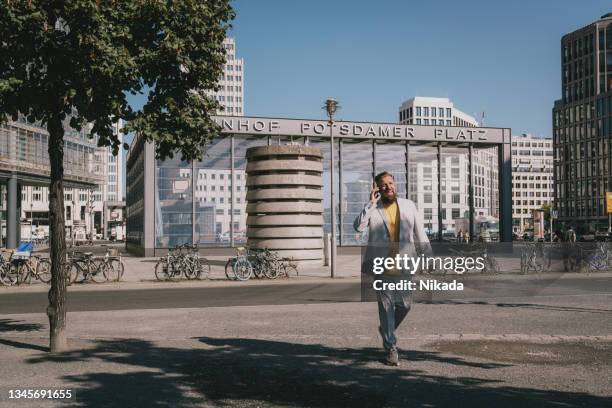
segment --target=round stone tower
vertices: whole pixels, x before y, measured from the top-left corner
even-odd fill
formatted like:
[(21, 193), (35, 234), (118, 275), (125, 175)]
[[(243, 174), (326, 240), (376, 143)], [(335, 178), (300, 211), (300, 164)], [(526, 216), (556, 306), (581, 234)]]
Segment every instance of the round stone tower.
[(323, 209), (322, 154), (319, 148), (299, 145), (253, 147), (248, 149), (246, 155), (248, 163), (246, 168), (247, 178), (247, 245), (252, 248), (267, 248), (274, 251), (282, 258), (291, 258), (302, 266), (320, 266), (323, 262)]

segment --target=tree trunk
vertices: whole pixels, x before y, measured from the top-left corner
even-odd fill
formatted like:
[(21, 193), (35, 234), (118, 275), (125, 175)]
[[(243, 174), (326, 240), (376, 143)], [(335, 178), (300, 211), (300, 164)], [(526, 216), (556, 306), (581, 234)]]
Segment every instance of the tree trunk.
[(51, 287), (48, 294), (49, 304), (47, 311), (50, 327), (50, 352), (54, 353), (63, 351), (67, 349), (67, 342), (65, 330), (66, 326), (66, 287), (67, 279), (66, 254), (65, 226), (64, 215), (64, 191), (63, 184), (64, 170), (63, 166), (64, 146), (64, 131), (60, 115), (56, 114), (48, 121), (47, 126), (49, 134), (48, 150), (51, 172), (50, 177), (49, 200), (50, 247), (51, 269)]

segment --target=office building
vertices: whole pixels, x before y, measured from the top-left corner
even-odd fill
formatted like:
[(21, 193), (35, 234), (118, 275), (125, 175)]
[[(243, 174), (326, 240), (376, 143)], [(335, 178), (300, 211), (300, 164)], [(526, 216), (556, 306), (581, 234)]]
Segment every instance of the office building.
[[(90, 171), (99, 178), (99, 182), (86, 188), (77, 188), (67, 184), (64, 189), (65, 225), (68, 238), (78, 240), (85, 240), (92, 231), (93, 226), (94, 237), (109, 239), (123, 239), (125, 230), (123, 211), (125, 205), (122, 184), (124, 168), (123, 151), (121, 147), (117, 156), (112, 155), (112, 147), (96, 147), (96, 140), (91, 140), (91, 144), (95, 146), (91, 151), (94, 163)], [(21, 236), (25, 238), (32, 235), (39, 237), (48, 236), (49, 226), (49, 196), (48, 187), (41, 185), (24, 185), (21, 190)], [(123, 125), (120, 120), (114, 126), (114, 131), (122, 146), (123, 142), (123, 136), (120, 130)], [(87, 130), (77, 134), (81, 140), (87, 140)], [(67, 128), (66, 133), (73, 132)]]
[[(22, 237), (28, 239), (35, 228), (40, 226), (48, 232), (48, 189), (50, 170), (48, 151), (48, 131), (38, 123), (29, 123), (21, 116), (15, 121), (9, 121), (0, 126), (0, 151), (1, 207), (2, 215), (0, 241), (9, 248), (15, 248)], [(67, 117), (65, 125), (64, 145), (64, 191), (86, 191), (104, 183), (104, 150), (97, 146), (97, 140), (88, 138), (89, 128), (84, 128), (79, 132), (69, 127)], [(70, 215), (74, 213), (75, 206), (70, 206)], [(68, 232), (73, 228), (70, 224)]]
[(220, 86), (219, 90), (215, 92), (209, 92), (224, 108), (224, 112), (219, 112), (219, 114), (234, 116), (240, 116), (244, 115), (244, 62), (242, 58), (237, 58), (235, 42), (233, 38), (227, 37), (223, 42), (226, 52), (226, 63), (224, 68), (224, 72), (219, 82)]
[(553, 109), (553, 133), (555, 190), (556, 206), (558, 210), (560, 227), (565, 228), (572, 226), (577, 232), (579, 237), (585, 233), (608, 228), (608, 218), (605, 206), (605, 193), (612, 190), (612, 12), (594, 22), (563, 36), (561, 40), (561, 99), (555, 101)]
[(513, 219), (513, 231), (521, 237), (526, 229), (533, 228), (532, 212), (554, 204), (553, 157), (553, 142), (551, 138), (537, 138), (527, 134), (512, 137), (512, 147)]

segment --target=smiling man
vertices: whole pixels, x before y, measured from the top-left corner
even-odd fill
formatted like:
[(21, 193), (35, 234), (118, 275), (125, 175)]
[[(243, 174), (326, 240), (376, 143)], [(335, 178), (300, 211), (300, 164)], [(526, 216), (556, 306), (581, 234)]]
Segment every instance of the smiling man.
[[(414, 203), (410, 200), (397, 197), (395, 182), (393, 176), (386, 171), (376, 175), (368, 203), (354, 221), (354, 227), (356, 231), (361, 232), (368, 228), (368, 246), (362, 267), (366, 269), (361, 273), (372, 274), (372, 264), (367, 260), (372, 260), (377, 257), (394, 257), (399, 254), (401, 256), (417, 257), (424, 253), (430, 256), (431, 247), (423, 226), (423, 221)], [(383, 340), (383, 347), (386, 353), (385, 362), (390, 365), (399, 365), (399, 357), (395, 332), (410, 310), (412, 297), (412, 292), (408, 290), (376, 290), (380, 321), (379, 332)], [(411, 279), (411, 270), (392, 268), (384, 271), (383, 279), (388, 282), (395, 282), (404, 279)]]

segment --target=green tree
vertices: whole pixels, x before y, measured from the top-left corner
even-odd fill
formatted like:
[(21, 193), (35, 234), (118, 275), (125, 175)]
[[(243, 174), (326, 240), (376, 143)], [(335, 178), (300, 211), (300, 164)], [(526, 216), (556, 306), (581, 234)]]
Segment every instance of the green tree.
[[(114, 154), (119, 154), (120, 143), (112, 131), (112, 125), (121, 118), (128, 122), (123, 132), (138, 132), (155, 143), (158, 158), (171, 157), (176, 150), (186, 161), (201, 158), (207, 142), (220, 132), (210, 116), (220, 107), (214, 99), (205, 95), (205, 90), (218, 90), (218, 80), (223, 71), (225, 52), (222, 42), (235, 14), (227, 0), (3, 0), (0, 4), (0, 120), (15, 119), (20, 113), (32, 122), (39, 121), (46, 125), (49, 135), (48, 150), (51, 170), (49, 193), (50, 248), (52, 267), (52, 280), (47, 311), (50, 324), (50, 351), (57, 352), (66, 349), (66, 245), (64, 232), (63, 173), (64, 120), (68, 120), (71, 127), (79, 131), (88, 123), (92, 125), (91, 135), (97, 135), (99, 146), (112, 146)], [(127, 100), (127, 94), (147, 93), (148, 98), (142, 110), (133, 110)]]

